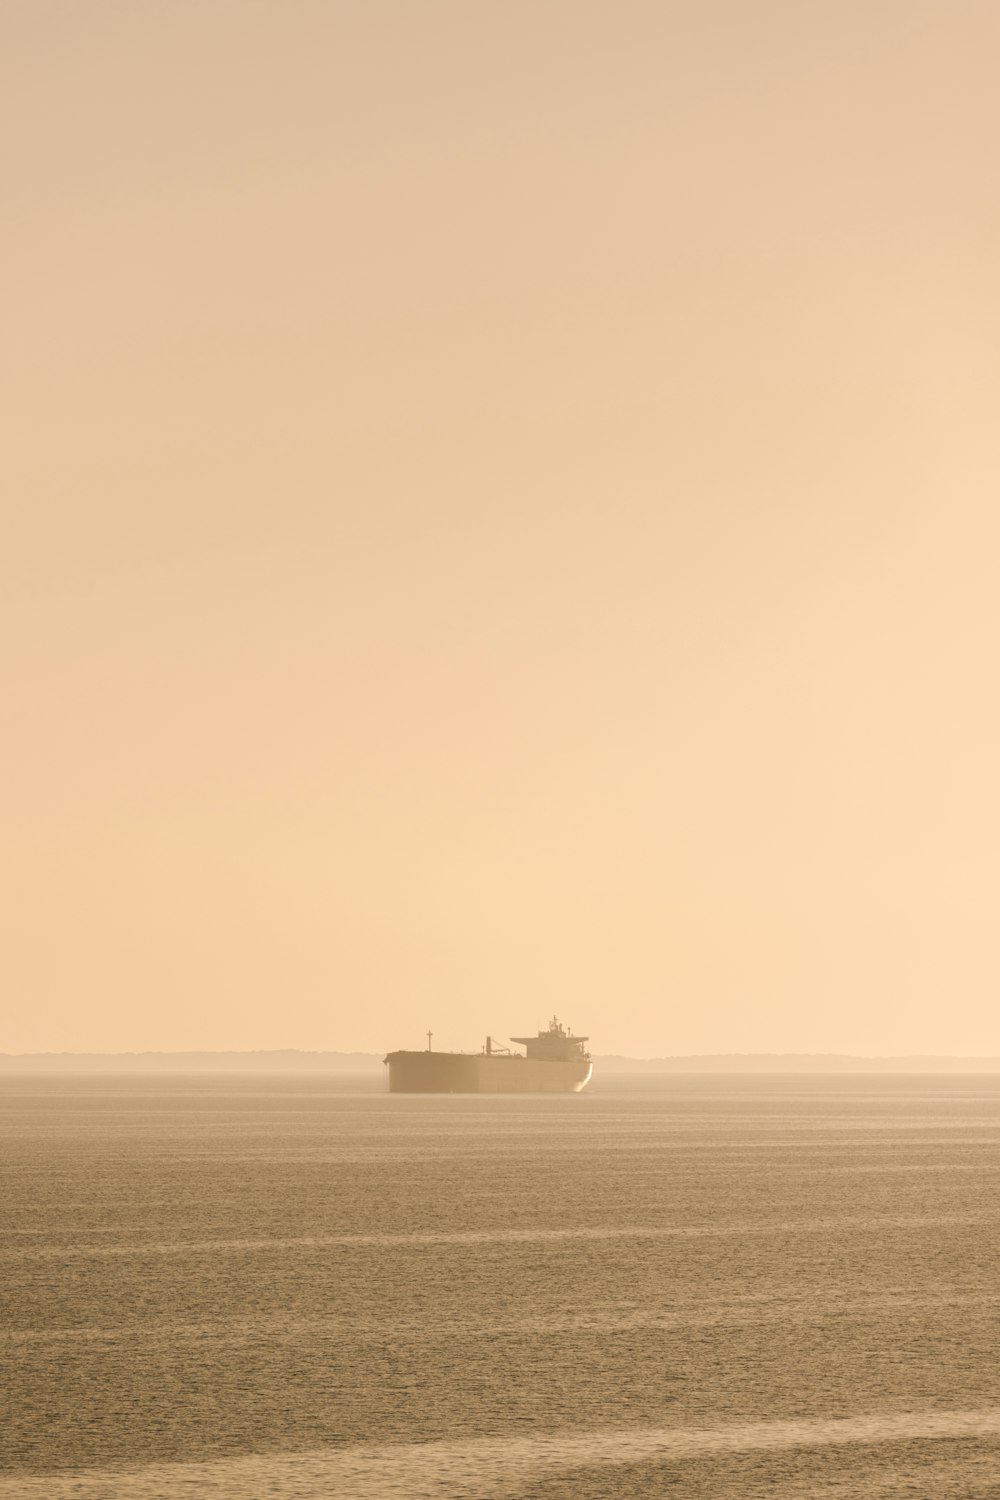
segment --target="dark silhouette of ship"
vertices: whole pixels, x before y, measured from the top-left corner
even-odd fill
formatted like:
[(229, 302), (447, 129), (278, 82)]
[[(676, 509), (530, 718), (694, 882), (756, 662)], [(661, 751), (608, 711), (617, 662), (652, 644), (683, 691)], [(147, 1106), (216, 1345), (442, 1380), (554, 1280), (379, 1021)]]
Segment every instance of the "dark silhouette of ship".
[(503, 1093), (580, 1092), (591, 1079), (592, 1063), (586, 1045), (588, 1038), (575, 1036), (554, 1017), (547, 1029), (532, 1037), (516, 1037), (509, 1039), (526, 1050), (522, 1053), (496, 1047), (489, 1036), (481, 1053), (433, 1052), (431, 1031), (427, 1033), (427, 1050), (390, 1052), (385, 1058), (390, 1092), (412, 1093)]

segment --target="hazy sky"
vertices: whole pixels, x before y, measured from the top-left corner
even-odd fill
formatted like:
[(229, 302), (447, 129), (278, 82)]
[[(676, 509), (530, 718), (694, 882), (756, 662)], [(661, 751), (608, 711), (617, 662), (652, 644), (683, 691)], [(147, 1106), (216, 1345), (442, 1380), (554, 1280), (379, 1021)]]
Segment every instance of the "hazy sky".
[(2, 0), (4, 526), (0, 560), (3, 843), (0, 1050), (418, 1046), (428, 1025), (443, 1047), (529, 1030), (555, 1010), (603, 1052), (816, 1050), (1000, 1052), (1000, 602), (1000, 90), (1000, 7), (992, 0), (813, 0), (392, 0)]

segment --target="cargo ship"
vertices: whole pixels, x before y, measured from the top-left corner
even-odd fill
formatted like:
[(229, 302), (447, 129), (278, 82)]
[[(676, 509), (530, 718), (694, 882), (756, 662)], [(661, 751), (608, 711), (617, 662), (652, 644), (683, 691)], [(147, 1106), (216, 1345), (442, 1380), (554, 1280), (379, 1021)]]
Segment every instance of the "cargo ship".
[(591, 1079), (592, 1063), (586, 1044), (589, 1038), (572, 1035), (554, 1016), (547, 1029), (532, 1037), (514, 1037), (509, 1040), (526, 1050), (522, 1054), (496, 1045), (490, 1036), (479, 1053), (432, 1051), (432, 1032), (427, 1033), (428, 1044), (426, 1050), (390, 1052), (385, 1058), (390, 1093), (569, 1093), (581, 1091)]

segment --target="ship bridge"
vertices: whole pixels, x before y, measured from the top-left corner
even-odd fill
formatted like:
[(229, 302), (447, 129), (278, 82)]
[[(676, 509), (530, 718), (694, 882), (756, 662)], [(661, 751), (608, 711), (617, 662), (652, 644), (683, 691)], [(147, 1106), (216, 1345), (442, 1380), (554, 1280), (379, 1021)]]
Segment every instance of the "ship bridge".
[(512, 1037), (510, 1041), (525, 1047), (528, 1058), (549, 1061), (578, 1061), (589, 1057), (585, 1045), (589, 1038), (574, 1035), (553, 1016), (547, 1030), (540, 1030), (535, 1037)]

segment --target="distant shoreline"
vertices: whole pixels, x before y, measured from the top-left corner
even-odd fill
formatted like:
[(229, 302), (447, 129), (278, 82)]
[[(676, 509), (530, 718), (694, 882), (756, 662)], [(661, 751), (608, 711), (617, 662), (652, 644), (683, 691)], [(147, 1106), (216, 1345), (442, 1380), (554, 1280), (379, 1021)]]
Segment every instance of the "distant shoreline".
[[(29, 1053), (0, 1055), (0, 1076), (99, 1074), (331, 1075), (380, 1073), (383, 1056), (372, 1053), (349, 1053), (287, 1049), (238, 1052)], [(603, 1074), (915, 1074), (925, 1073), (1000, 1074), (1000, 1057), (966, 1057), (921, 1055), (870, 1057), (841, 1054), (786, 1054), (706, 1054), (646, 1059), (595, 1055), (595, 1068)]]

